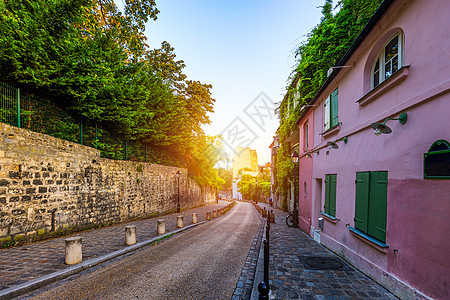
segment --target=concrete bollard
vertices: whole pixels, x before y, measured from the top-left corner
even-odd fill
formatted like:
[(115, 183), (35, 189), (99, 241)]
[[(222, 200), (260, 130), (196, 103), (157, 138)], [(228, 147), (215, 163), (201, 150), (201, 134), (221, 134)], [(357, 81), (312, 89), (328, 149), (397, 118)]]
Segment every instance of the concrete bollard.
[(212, 214), (212, 218), (216, 218), (217, 216), (217, 210), (213, 210)]
[(165, 234), (165, 219), (158, 219), (157, 222), (157, 233), (160, 234)]
[(65, 263), (69, 265), (77, 264), (82, 262), (82, 238), (78, 236), (77, 237), (73, 237), (65, 239)]
[(211, 211), (207, 211), (206, 214), (206, 220), (211, 220)]
[(192, 222), (193, 224), (198, 223), (197, 213), (192, 213)]
[(183, 216), (177, 216), (177, 228), (182, 228), (183, 226)]
[(136, 244), (136, 226), (134, 225), (128, 225), (130, 226), (125, 226), (125, 244), (127, 245), (131, 245)]

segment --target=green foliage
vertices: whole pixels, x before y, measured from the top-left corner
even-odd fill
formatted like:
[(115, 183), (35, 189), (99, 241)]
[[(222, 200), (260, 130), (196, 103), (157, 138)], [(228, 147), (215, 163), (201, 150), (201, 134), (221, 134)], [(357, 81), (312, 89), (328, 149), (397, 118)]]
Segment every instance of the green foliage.
[(219, 168), (218, 171), (218, 176), (222, 179), (223, 179), (225, 183), (223, 184), (222, 189), (224, 191), (226, 191), (231, 192), (232, 188), (232, 180), (233, 182), (232, 174), (232, 170), (222, 169), (224, 168)]
[[(213, 112), (214, 100), (211, 96), (211, 85), (188, 79), (183, 72), (185, 65), (182, 60), (177, 60), (173, 47), (167, 42), (162, 43), (161, 49), (149, 50), (144, 37), (145, 24), (149, 19), (156, 20), (158, 10), (154, 0), (126, 0), (123, 12), (118, 9), (114, 0), (0, 0), (0, 70), (1, 80), (12, 86), (20, 88), (21, 93), (48, 100), (50, 106), (56, 107), (70, 118), (58, 118), (48, 124), (53, 130), (52, 135), (72, 141), (80, 142), (79, 125), (83, 119), (86, 144), (101, 150), (102, 156), (115, 159), (125, 159), (124, 140), (129, 142), (129, 159), (144, 158), (146, 147), (151, 161), (179, 166), (188, 166), (191, 173), (201, 181), (218, 187), (224, 184), (211, 169), (221, 155), (213, 155), (207, 159), (201, 155), (207, 148), (218, 146), (203, 131), (201, 126), (210, 123), (208, 113)], [(41, 109), (27, 109), (23, 112), (31, 125), (32, 118), (39, 116)], [(204, 176), (212, 176), (210, 181)], [(97, 127), (98, 136), (94, 135)]]
[(258, 202), (262, 198), (266, 199), (270, 197), (271, 193), (271, 180), (270, 169), (266, 168), (259, 172), (257, 177), (247, 174), (242, 174), (241, 179), (237, 184), (239, 190), (242, 194), (243, 198), (249, 200), (258, 200)]

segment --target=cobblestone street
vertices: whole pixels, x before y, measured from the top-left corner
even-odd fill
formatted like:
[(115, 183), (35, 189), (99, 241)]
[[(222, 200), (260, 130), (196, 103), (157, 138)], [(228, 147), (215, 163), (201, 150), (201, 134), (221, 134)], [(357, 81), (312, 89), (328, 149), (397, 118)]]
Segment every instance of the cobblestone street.
[[(342, 260), (336, 255), (315, 241), (299, 229), (288, 227), (285, 222), (285, 217), (289, 214), (275, 209), (276, 223), (271, 225), (270, 236), (270, 253), (269, 282), (272, 293), (273, 299), (325, 299), (329, 300), (336, 299), (398, 299), (381, 286)], [(335, 269), (318, 270), (311, 265), (315, 258), (319, 258), (319, 268), (321, 262), (320, 258), (330, 258), (332, 263), (331, 267)], [(257, 264), (263, 264), (262, 250)], [(260, 281), (256, 279), (253, 292)], [(257, 299), (257, 295), (252, 294), (252, 299)], [(267, 205), (261, 204), (262, 207), (271, 208)]]

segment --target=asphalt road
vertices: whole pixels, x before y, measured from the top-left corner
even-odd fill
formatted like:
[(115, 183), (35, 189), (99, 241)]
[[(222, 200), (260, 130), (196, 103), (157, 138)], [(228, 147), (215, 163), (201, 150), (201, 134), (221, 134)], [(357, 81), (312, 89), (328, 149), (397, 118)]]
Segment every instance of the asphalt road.
[(260, 221), (254, 209), (247, 203), (239, 203), (224, 216), (190, 230), (114, 263), (37, 295), (34, 299), (207, 299), (231, 299), (234, 290)]

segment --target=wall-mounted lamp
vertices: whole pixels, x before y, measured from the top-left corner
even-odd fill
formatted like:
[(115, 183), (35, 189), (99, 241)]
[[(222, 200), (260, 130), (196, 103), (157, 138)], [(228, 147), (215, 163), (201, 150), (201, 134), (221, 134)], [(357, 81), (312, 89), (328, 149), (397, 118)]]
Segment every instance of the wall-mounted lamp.
[(335, 143), (342, 140), (346, 144), (348, 140), (347, 136), (342, 138), (341, 138), (334, 141), (328, 141), (327, 144), (330, 150), (331, 149), (338, 149), (339, 147), (337, 143)]
[(317, 151), (312, 151), (305, 154), (306, 157), (308, 158), (312, 158), (312, 153), (316, 153), (318, 155), (319, 154), (319, 150), (315, 150)]
[(280, 143), (279, 142), (279, 136), (277, 135), (273, 137), (274, 139), (274, 145), (275, 147), (279, 147)]
[(298, 163), (299, 157), (299, 153), (298, 155), (297, 151), (294, 151), (291, 156), (292, 161), (294, 164)]
[(388, 118), (382, 123), (372, 123), (371, 126), (375, 131), (374, 130), (374, 134), (378, 136), (378, 135), (385, 134), (390, 134), (392, 131), (392, 129), (386, 125), (384, 124), (389, 120), (397, 120), (402, 124), (406, 123), (407, 119), (407, 114), (405, 113), (401, 113), (403, 114), (400, 114), (399, 118)]

